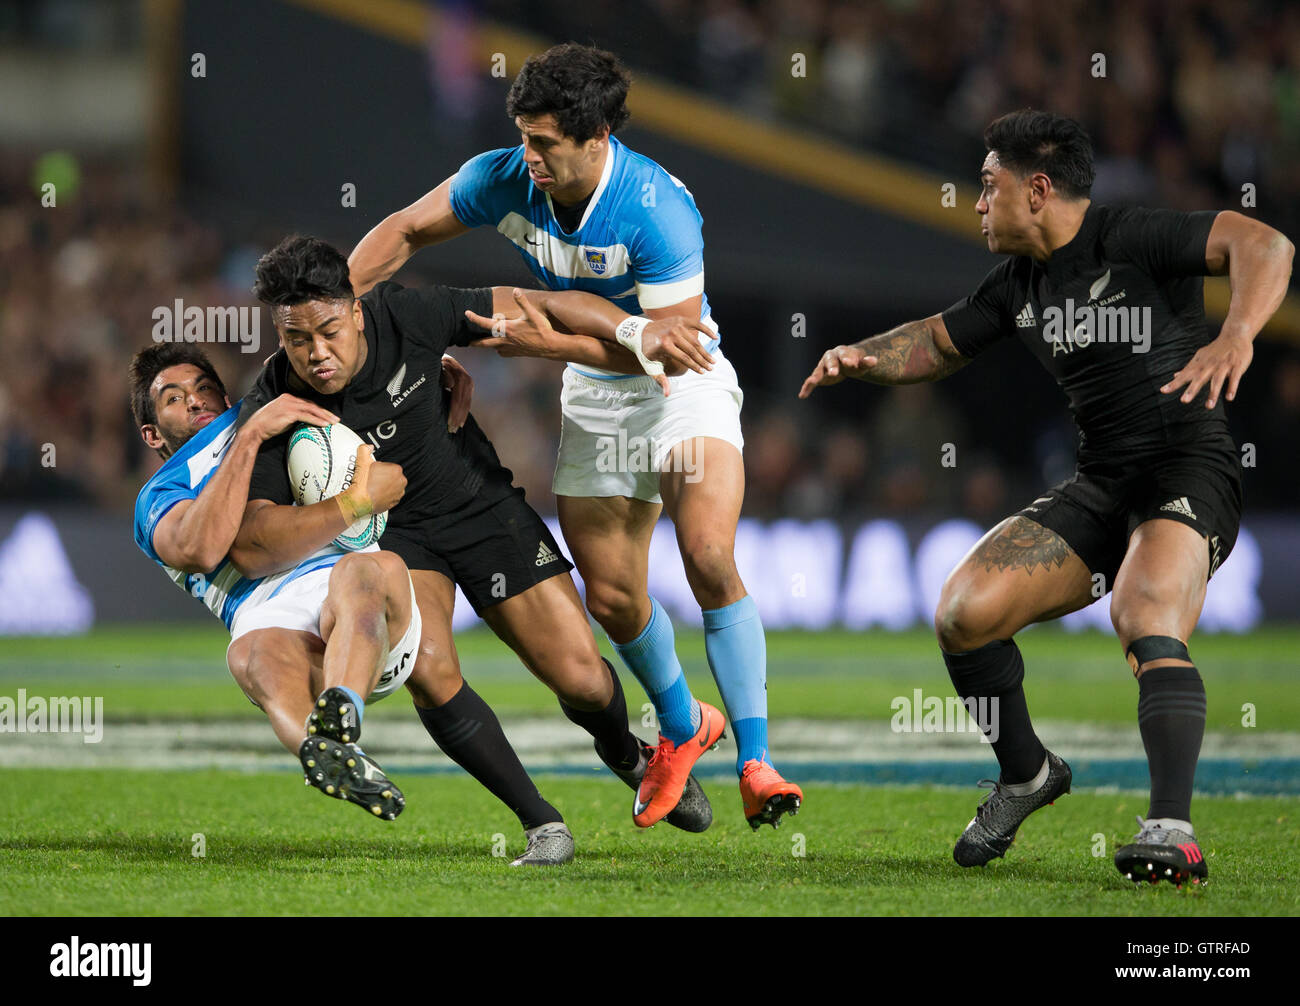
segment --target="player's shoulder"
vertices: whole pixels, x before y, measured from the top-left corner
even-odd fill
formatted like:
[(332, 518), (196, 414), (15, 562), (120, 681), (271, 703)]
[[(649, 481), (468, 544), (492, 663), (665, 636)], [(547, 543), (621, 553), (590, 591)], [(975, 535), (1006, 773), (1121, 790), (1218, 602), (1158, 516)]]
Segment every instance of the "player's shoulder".
[(486, 188), (513, 182), (528, 183), (527, 168), (522, 155), (522, 145), (513, 147), (501, 148), (485, 151), (468, 159), (456, 173), (453, 188), (465, 187)]
[(617, 143), (614, 149), (618, 158), (611, 184), (611, 198), (605, 214), (618, 239), (632, 248), (639, 256), (656, 255), (670, 248), (698, 244), (701, 237), (702, 217), (690, 192), (682, 182), (650, 158)]
[(377, 283), (369, 290), (358, 298), (364, 307), (368, 307), (372, 309), (382, 306), (396, 294), (405, 289), (403, 285), (391, 280), (387, 280)]
[(980, 285), (981, 289), (998, 288), (1011, 291), (1020, 288), (1028, 288), (1031, 283), (1034, 261), (1028, 256), (1008, 255), (989, 269)]
[(1158, 207), (1093, 205), (1088, 212), (1096, 214), (1098, 239), (1110, 258), (1132, 257), (1138, 249), (1190, 231), (1208, 230), (1218, 211), (1185, 211)]
[(611, 136), (611, 148), (616, 155), (615, 181), (620, 208), (632, 216), (654, 219), (657, 210), (661, 216), (664, 206), (685, 208), (698, 218), (699, 213), (692, 194), (683, 181), (672, 174), (651, 158), (634, 151)]

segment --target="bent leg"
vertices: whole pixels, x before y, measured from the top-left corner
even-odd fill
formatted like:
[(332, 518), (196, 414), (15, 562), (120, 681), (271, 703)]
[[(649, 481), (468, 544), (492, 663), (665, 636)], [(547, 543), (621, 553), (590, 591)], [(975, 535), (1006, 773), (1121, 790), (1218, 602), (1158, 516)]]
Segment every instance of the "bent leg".
[(439, 748), (511, 809), (526, 830), (563, 819), (559, 812), (544, 800), (522, 766), (492, 710), (463, 679), (453, 641), (451, 621), (455, 598), (453, 581), (437, 571), (419, 570), (411, 573), (422, 621), (422, 634), (419, 654), (407, 685), (422, 723)]
[(657, 711), (661, 733), (675, 744), (683, 743), (698, 730), (698, 711), (676, 654), (672, 623), (662, 606), (647, 594), (648, 552), (653, 530), (661, 509), (660, 505), (623, 497), (559, 497), (557, 501), (562, 531), (587, 588), (587, 608), (605, 630), (616, 651), (644, 689)]
[(740, 450), (726, 441), (700, 436), (677, 444), (671, 451), (660, 477), (661, 493), (674, 524), (687, 579), (703, 613), (707, 657), (736, 736), (738, 775), (751, 760), (772, 765), (768, 750), (767, 715), (766, 648), (764, 631), (756, 604), (748, 594), (737, 570), (734, 557), (735, 534), (744, 495), (744, 469)]
[(230, 671), (243, 692), (265, 712), (277, 737), (285, 748), (295, 755), (307, 734), (305, 724), (319, 690), (313, 688), (313, 670), (321, 667), (325, 644), (311, 632), (278, 628), (255, 629), (241, 636), (231, 644), (227, 656)]
[(1194, 776), (1205, 727), (1206, 699), (1203, 682), (1185, 647), (1203, 607), (1209, 571), (1209, 556), (1205, 538), (1197, 530), (1174, 520), (1157, 519), (1144, 522), (1134, 531), (1116, 581), (1111, 611), (1112, 621), (1139, 685), (1139, 727), (1147, 754), (1152, 783), (1148, 820), (1189, 823)]
[(935, 630), (951, 680), (967, 708), (993, 710), (992, 722), (980, 722), (1002, 769), (1002, 780), (1014, 794), (1020, 785), (1032, 793), (1047, 775), (1046, 751), (1033, 730), (1023, 690), (1024, 664), (1012, 635), (1029, 624), (1067, 614), (1093, 602), (1092, 577), (1086, 565), (1058, 534), (1020, 515), (1006, 519), (983, 537), (946, 579), (935, 614)]
[(328, 594), (322, 607), (320, 623), (322, 637), (326, 645), (324, 661), (324, 687), (343, 686), (354, 693), (362, 710), (384, 668), (391, 641), (400, 639), (408, 624), (411, 614), (409, 581), (404, 563), (392, 553), (353, 553), (340, 559), (331, 571)]
[(569, 574), (553, 576), (514, 596), (484, 609), (481, 615), (494, 632), (515, 651), (527, 668), (556, 694), (566, 716), (589, 733), (595, 741), (598, 753), (607, 764), (621, 768), (635, 765), (640, 756), (640, 744), (630, 732), (624, 695), (615, 673), (599, 653), (580, 598)]

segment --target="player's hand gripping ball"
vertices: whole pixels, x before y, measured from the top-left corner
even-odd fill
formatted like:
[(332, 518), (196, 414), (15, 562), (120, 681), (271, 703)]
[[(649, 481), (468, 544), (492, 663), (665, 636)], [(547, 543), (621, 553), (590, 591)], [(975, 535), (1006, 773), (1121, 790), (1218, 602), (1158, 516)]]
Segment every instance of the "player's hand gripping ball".
[[(323, 427), (303, 425), (295, 430), (289, 441), (287, 467), (295, 500), (300, 505), (310, 505), (346, 492), (352, 485), (356, 470), (358, 449), (363, 442), (351, 429), (339, 423)], [(335, 539), (335, 544), (348, 551), (358, 551), (378, 542), (387, 524), (387, 512), (362, 516)]]

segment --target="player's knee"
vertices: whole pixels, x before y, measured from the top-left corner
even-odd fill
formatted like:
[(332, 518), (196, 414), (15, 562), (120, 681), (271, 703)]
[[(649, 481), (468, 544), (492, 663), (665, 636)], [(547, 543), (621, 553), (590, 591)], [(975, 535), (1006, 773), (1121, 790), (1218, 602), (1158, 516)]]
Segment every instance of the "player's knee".
[(278, 645), (258, 638), (254, 633), (242, 651), (238, 671), (232, 659), (231, 669), (242, 690), (263, 709), (269, 709), (274, 705), (278, 696), (290, 687), (293, 668)]
[(351, 553), (339, 559), (330, 576), (331, 589), (337, 586), (350, 592), (379, 592), (383, 590), (386, 570), (379, 553)]
[(936, 636), (942, 649), (950, 653), (968, 652), (1006, 635), (1001, 616), (1002, 608), (988, 592), (977, 591), (969, 586), (955, 583), (950, 579), (943, 588), (934, 618)]
[(562, 698), (566, 703), (579, 709), (594, 710), (604, 708), (610, 700), (611, 688), (609, 673), (604, 664), (597, 655), (595, 660), (572, 658), (562, 672), (564, 684)]
[(460, 688), (462, 679), (456, 654), (425, 636), (421, 641), (411, 676), (407, 680), (407, 687), (417, 705), (427, 708), (439, 706), (450, 700)]
[[(586, 607), (588, 611), (597, 622), (608, 631), (624, 628), (631, 622), (635, 622), (639, 607), (639, 599), (636, 592), (615, 582), (593, 580), (586, 583)], [(622, 633), (615, 632), (616, 636), (626, 635), (626, 631)], [(630, 630), (635, 634), (639, 627), (634, 627)]]
[(692, 585), (718, 595), (731, 595), (739, 586), (740, 580), (730, 543), (712, 536), (702, 534), (683, 538), (681, 542), (682, 561), (689, 580)]

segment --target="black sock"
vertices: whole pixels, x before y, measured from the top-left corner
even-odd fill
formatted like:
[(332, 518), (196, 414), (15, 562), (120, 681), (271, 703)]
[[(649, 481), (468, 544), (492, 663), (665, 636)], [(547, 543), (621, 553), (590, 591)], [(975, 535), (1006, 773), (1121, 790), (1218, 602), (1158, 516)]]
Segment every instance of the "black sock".
[(468, 772), (514, 812), (526, 830), (545, 823), (564, 821), (559, 812), (543, 799), (524, 769), (492, 711), (466, 682), (452, 699), (437, 708), (415, 707), (425, 728), (444, 753)]
[[(976, 721), (991, 715), (996, 715), (997, 737), (991, 744), (1001, 768), (1001, 781), (1007, 785), (1033, 780), (1042, 768), (1046, 752), (1032, 727), (1022, 686), (1024, 669), (1022, 656), (1014, 640), (998, 640), (972, 651), (960, 653), (943, 653), (950, 677), (959, 695), (969, 708), (981, 711)], [(990, 724), (981, 722), (980, 727), (990, 734)]]
[(591, 735), (596, 742), (598, 754), (606, 763), (619, 768), (632, 768), (640, 757), (640, 742), (630, 733), (625, 698), (619, 677), (608, 660), (602, 659), (613, 681), (613, 694), (605, 709), (592, 711), (579, 710), (560, 700), (560, 705), (567, 718)]
[(1148, 759), (1151, 787), (1148, 818), (1172, 818), (1189, 821), (1194, 776), (1206, 722), (1206, 695), (1202, 679), (1195, 667), (1167, 666), (1146, 671), (1139, 678), (1139, 727)]

